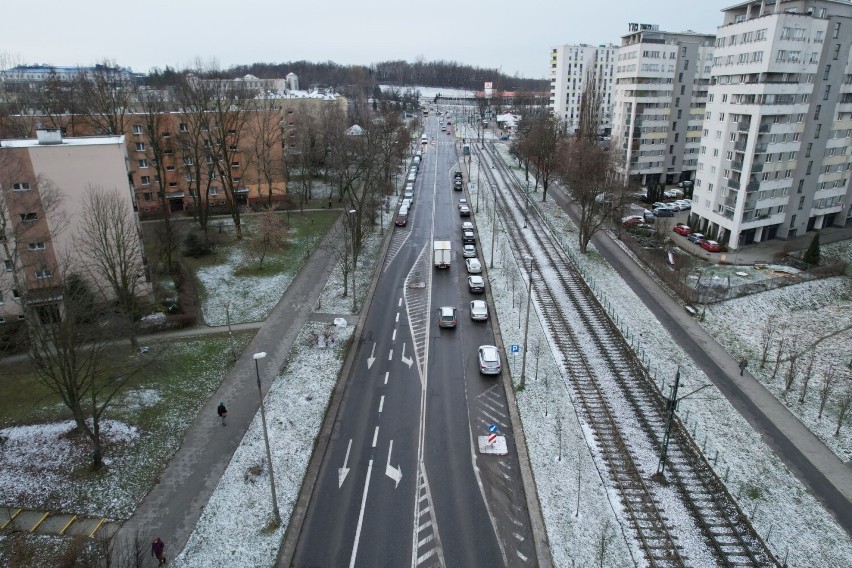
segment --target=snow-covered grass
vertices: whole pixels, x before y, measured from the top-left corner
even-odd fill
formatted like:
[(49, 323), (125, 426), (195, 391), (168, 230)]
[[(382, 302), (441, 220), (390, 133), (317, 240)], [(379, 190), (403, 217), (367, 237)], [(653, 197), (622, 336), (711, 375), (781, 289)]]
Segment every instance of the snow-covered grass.
[[(197, 414), (200, 407), (215, 390), (231, 365), (227, 335), (186, 340), (175, 340), (165, 344), (152, 344), (146, 358), (155, 359), (114, 403), (102, 425), (106, 465), (99, 472), (91, 472), (90, 465), (91, 447), (86, 439), (70, 432), (73, 427), (66, 409), (52, 397), (43, 397), (27, 416), (14, 415), (16, 424), (0, 429), (0, 473), (0, 502), (7, 505), (101, 516), (117, 519), (127, 518), (147, 492), (182, 441), (184, 433)], [(19, 399), (30, 402), (21, 393), (5, 391), (6, 387), (19, 389), (12, 381), (0, 381), (0, 393), (6, 401)], [(235, 334), (235, 340), (241, 349), (250, 339), (251, 334)], [(4, 416), (0, 416), (0, 422), (9, 423)], [(23, 367), (20, 376), (29, 376)]]
[[(680, 402), (679, 415), (711, 463), (757, 528), (780, 558), (787, 556), (789, 566), (852, 566), (852, 543), (844, 531), (816, 500), (803, 487), (745, 420), (717, 390), (615, 271), (593, 250), (583, 257), (577, 253), (577, 234), (565, 215), (549, 201), (544, 204), (537, 200), (534, 205), (542, 212), (564, 246), (578, 262), (585, 277), (619, 323), (659, 385), (669, 385), (676, 369), (680, 367), (683, 393), (710, 385), (699, 393)], [(586, 543), (566, 544), (565, 516), (575, 505), (566, 486), (571, 474), (556, 475), (542, 467), (542, 463), (553, 461), (556, 429), (528, 406), (535, 396), (536, 382), (532, 381), (519, 396), (519, 404), (546, 524), (557, 565), (571, 565), (567, 561), (573, 552), (586, 555), (576, 565), (595, 562), (593, 541), (600, 531), (588, 531)], [(505, 344), (523, 343), (513, 338), (512, 329), (518, 330), (517, 311), (511, 312), (511, 290), (498, 282), (491, 282), (492, 293), (499, 310)], [(489, 259), (490, 235), (486, 232), (490, 217), (490, 212), (477, 217), (485, 260)], [(562, 423), (565, 444), (589, 443), (590, 434), (569, 433), (565, 427), (571, 422), (566, 418)], [(592, 509), (600, 527), (614, 514), (599, 504)], [(511, 163), (504, 145), (497, 144), (507, 162)], [(498, 244), (495, 265), (504, 257)], [(604, 475), (603, 488), (610, 489), (604, 468), (600, 466)], [(634, 548), (630, 536), (620, 546)], [(522, 178), (524, 172), (514, 169), (516, 176)], [(508, 311), (498, 307), (509, 301)], [(617, 496), (611, 496), (617, 512)], [(550, 384), (551, 400), (556, 389)]]
[[(290, 213), (290, 234), (289, 241), (283, 252), (269, 255), (264, 261), (262, 270), (244, 254), (241, 243), (234, 240), (220, 247), (215, 257), (199, 261), (196, 275), (201, 287), (203, 321), (209, 325), (224, 325), (227, 321), (225, 305), (229, 305), (231, 323), (243, 323), (260, 321), (266, 318), (316, 247), (338, 215), (339, 211), (317, 211), (304, 214)], [(243, 230), (247, 240), (254, 226), (254, 217), (245, 216)]]
[(336, 327), (310, 322), (300, 332), (284, 367), (275, 379), (265, 398), (265, 404), (277, 493), (283, 525), (276, 527), (272, 525), (269, 480), (259, 413), (255, 418), (206, 506), (183, 552), (174, 561), (175, 566), (193, 567), (198, 566), (221, 567), (234, 565), (259, 567), (273, 565), (302, 482), (324, 414), (354, 330), (354, 326)]

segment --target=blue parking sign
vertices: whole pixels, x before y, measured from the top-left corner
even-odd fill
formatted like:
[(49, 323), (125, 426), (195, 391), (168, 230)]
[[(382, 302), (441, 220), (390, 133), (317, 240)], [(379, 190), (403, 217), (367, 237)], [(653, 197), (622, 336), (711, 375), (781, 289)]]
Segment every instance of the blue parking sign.
[(512, 344), (510, 348), (511, 352), (512, 353), (516, 353), (520, 351), (520, 346), (517, 344)]

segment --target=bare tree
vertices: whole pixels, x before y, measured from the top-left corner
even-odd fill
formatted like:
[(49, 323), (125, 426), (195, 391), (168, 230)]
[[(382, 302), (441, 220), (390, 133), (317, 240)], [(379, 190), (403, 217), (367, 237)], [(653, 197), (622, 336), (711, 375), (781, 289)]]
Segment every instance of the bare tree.
[(834, 434), (835, 437), (839, 436), (840, 431), (850, 405), (852, 402), (852, 395), (848, 392), (841, 396), (838, 402), (838, 414), (837, 425)]
[(597, 73), (594, 65), (587, 69), (580, 102), (580, 113), (578, 130), (576, 134), (578, 138), (591, 143), (595, 143), (599, 136), (603, 117), (601, 116), (603, 97), (603, 87), (602, 82), (606, 78)]
[(838, 376), (835, 369), (831, 367), (824, 373), (822, 382), (819, 389), (819, 402), (818, 419), (821, 419), (827, 402), (830, 397)]
[(767, 360), (768, 354), (770, 348), (775, 334), (778, 329), (778, 320), (772, 315), (768, 315), (761, 329), (760, 343), (761, 349), (760, 368), (763, 369)]
[(782, 355), (784, 351), (786, 340), (786, 332), (782, 328), (782, 333), (778, 343), (778, 348), (777, 348), (775, 361), (771, 378), (770, 380), (774, 381), (777, 375), (778, 370), (781, 363)]
[(784, 379), (785, 381), (785, 385), (784, 392), (786, 393), (790, 391), (798, 374), (798, 359), (800, 355), (798, 352), (798, 339), (794, 336), (791, 340), (788, 349), (788, 359), (789, 365)]
[(612, 531), (610, 526), (610, 522), (607, 518), (603, 527), (602, 527), (596, 543), (596, 554), (599, 567), (602, 568), (609, 565), (610, 545), (615, 536)]
[(256, 227), (247, 244), (246, 250), (259, 264), (259, 268), (263, 269), (263, 262), (267, 255), (283, 250), (288, 228), (281, 215), (271, 207), (267, 207), (255, 217)]
[(278, 99), (270, 97), (257, 97), (248, 106), (249, 118), (248, 123), (251, 145), (248, 153), (257, 173), (258, 193), (262, 196), (261, 187), (266, 197), (266, 203), (268, 207), (273, 207), (273, 197), (276, 191), (282, 194), (289, 180), (289, 168), (282, 149), (282, 140), (286, 139), (282, 123)]
[(128, 71), (121, 68), (113, 61), (105, 60), (89, 70), (80, 69), (74, 80), (74, 88), (78, 96), (78, 107), (82, 117), (93, 129), (97, 135), (122, 135), (126, 132), (128, 117), (134, 103), (135, 91), (132, 77)]
[(89, 186), (83, 196), (83, 213), (74, 237), (75, 247), (79, 251), (93, 283), (104, 289), (104, 297), (113, 297), (124, 318), (132, 350), (138, 349), (137, 334), (137, 310), (147, 279), (141, 235), (128, 196), (122, 196), (119, 191)]
[(810, 380), (817, 353), (817, 349), (811, 349), (809, 352), (806, 367), (804, 373), (803, 373), (801, 389), (799, 399), (799, 403), (804, 403)]
[(527, 171), (531, 163), (535, 168), (535, 177), (534, 190), (536, 190), (540, 180), (543, 190), (542, 201), (546, 200), (548, 188), (557, 166), (559, 150), (565, 139), (565, 125), (558, 119), (548, 114), (532, 118), (531, 126), (523, 131), (522, 138), (516, 145), (516, 151), (523, 153)]
[(343, 282), (343, 288), (342, 297), (347, 297), (349, 292), (349, 275), (354, 272), (354, 268), (351, 255), (351, 247), (349, 243), (350, 236), (350, 225), (343, 220), (341, 220), (334, 225), (333, 234), (333, 238), (329, 241), (328, 250), (335, 258), (340, 269)]

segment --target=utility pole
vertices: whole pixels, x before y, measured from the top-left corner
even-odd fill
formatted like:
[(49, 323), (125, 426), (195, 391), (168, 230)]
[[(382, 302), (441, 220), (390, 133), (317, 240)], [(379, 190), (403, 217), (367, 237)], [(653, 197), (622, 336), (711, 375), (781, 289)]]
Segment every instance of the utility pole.
[(677, 403), (677, 393), (680, 381), (679, 366), (676, 373), (670, 396), (666, 402), (667, 417), (664, 438), (661, 448), (661, 452), (657, 470), (652, 479), (664, 480), (664, 472), (666, 461), (672, 423), (674, 416)]
[(492, 227), (491, 234), (492, 235), (491, 242), (491, 247), (489, 268), (493, 268), (494, 253), (495, 245), (495, 240), (497, 229), (497, 221), (496, 216), (497, 212), (496, 191), (495, 186), (491, 185), (494, 200), (493, 209)]
[(530, 258), (530, 266), (528, 287), (527, 294), (527, 303), (524, 334), (524, 341), (522, 357), (521, 377), (519, 387), (519, 389), (525, 389), (525, 372), (527, 353), (528, 337), (529, 321), (531, 302), (531, 291), (534, 266), (534, 259)]

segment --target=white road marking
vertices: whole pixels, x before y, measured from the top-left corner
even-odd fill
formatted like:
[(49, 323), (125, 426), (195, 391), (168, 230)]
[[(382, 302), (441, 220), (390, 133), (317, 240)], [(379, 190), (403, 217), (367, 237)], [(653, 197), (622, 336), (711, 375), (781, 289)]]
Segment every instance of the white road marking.
[(392, 341), (395, 341), (395, 339), (397, 331), (398, 330), (394, 329), (392, 335)]
[(347, 475), (350, 470), (347, 465), (352, 443), (352, 439), (350, 439), (348, 445), (343, 467), (339, 469), (339, 488), (341, 488), (344, 481)]
[(375, 360), (375, 358), (374, 353), (375, 355), (376, 342), (374, 342), (372, 348), (370, 357), (368, 357), (367, 361), (368, 369), (370, 369)]
[(395, 322), (398, 323), (399, 321), (400, 314), (398, 311), (396, 314)]
[(379, 426), (376, 426), (374, 432), (374, 434), (372, 442), (372, 448), (375, 448), (376, 446), (378, 433), (379, 431)]
[(357, 554), (358, 547), (363, 520), (368, 491), (368, 488), (371, 475), (371, 471), (373, 463), (373, 459), (369, 459), (368, 468), (362, 499), (362, 500), (356, 531), (355, 539), (350, 561), (350, 568), (354, 568)]
[(388, 359), (389, 361), (393, 359), (393, 350), (392, 348), (389, 352), (389, 356)]
[(385, 386), (388, 382), (389, 376), (389, 371), (386, 371), (386, 372), (385, 376), (384, 381)]
[(395, 468), (390, 465), (392, 452), (393, 440), (391, 440), (390, 443), (388, 457), (388, 461), (386, 467), (386, 475), (395, 481), (395, 489), (397, 488), (402, 476), (401, 470), (400, 466)]
[(379, 409), (378, 411), (380, 414), (383, 410), (383, 406), (385, 397), (383, 394), (380, 399)]
[(402, 303), (402, 299), (400, 296), (398, 303), (398, 307), (401, 307)]

